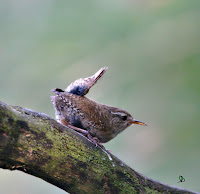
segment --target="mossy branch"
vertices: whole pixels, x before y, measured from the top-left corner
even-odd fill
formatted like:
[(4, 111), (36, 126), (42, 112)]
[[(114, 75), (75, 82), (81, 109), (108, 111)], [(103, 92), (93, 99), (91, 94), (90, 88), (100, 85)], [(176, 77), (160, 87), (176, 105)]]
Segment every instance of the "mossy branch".
[(47, 115), (23, 108), (17, 106), (13, 106), (0, 102), (0, 168), (14, 170), (20, 170), (24, 172), (40, 178), (70, 193), (193, 193), (193, 192), (169, 186), (150, 179), (136, 172), (114, 156), (101, 148), (96, 146), (84, 137), (75, 132), (71, 129), (61, 125)]

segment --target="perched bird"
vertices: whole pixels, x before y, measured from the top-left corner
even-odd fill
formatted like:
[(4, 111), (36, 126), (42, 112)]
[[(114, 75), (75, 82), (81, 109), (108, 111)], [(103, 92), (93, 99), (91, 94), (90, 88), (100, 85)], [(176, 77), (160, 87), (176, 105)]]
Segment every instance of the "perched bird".
[(114, 107), (102, 104), (90, 99), (85, 96), (88, 92), (91, 87), (98, 81), (106, 71), (107, 67), (102, 68), (92, 76), (83, 79), (79, 79), (72, 83), (63, 91), (62, 89), (56, 88), (52, 90), (56, 95), (50, 97), (55, 109), (56, 113), (56, 120), (66, 126), (70, 127), (82, 134), (86, 136), (93, 142), (96, 144), (108, 142), (129, 126), (133, 124), (146, 125), (145, 123), (139, 121), (134, 119), (128, 112), (119, 108)]

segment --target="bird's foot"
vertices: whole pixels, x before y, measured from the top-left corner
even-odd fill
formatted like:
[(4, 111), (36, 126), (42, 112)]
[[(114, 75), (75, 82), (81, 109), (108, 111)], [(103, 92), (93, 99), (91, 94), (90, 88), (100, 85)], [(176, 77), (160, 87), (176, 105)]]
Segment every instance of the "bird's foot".
[(88, 131), (87, 137), (90, 141), (96, 145), (96, 148), (98, 146), (104, 149), (106, 148), (100, 143), (98, 138), (96, 137), (92, 137), (89, 133)]

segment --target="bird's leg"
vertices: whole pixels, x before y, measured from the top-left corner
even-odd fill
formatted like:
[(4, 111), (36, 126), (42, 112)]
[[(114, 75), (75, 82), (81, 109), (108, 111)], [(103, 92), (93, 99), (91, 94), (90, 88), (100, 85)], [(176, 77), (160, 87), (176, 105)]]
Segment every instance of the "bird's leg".
[(93, 143), (97, 146), (97, 145), (105, 149), (103, 145), (101, 144), (100, 143), (98, 138), (96, 137), (92, 137), (88, 131), (74, 126), (70, 125), (67, 126), (73, 129), (79, 133), (85, 136)]
[(72, 129), (85, 136), (93, 143), (97, 146), (97, 145), (105, 149), (103, 145), (101, 144), (100, 143), (98, 138), (96, 137), (92, 137), (88, 131), (87, 130), (76, 127), (67, 123), (66, 120), (62, 119), (60, 122), (64, 125)]

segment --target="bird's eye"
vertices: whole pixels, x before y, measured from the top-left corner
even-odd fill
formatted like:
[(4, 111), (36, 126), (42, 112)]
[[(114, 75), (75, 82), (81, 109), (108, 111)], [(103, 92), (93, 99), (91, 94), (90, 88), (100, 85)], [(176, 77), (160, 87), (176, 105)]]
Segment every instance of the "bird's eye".
[(122, 118), (122, 120), (124, 121), (128, 118), (126, 117), (128, 116), (124, 115), (120, 117)]

